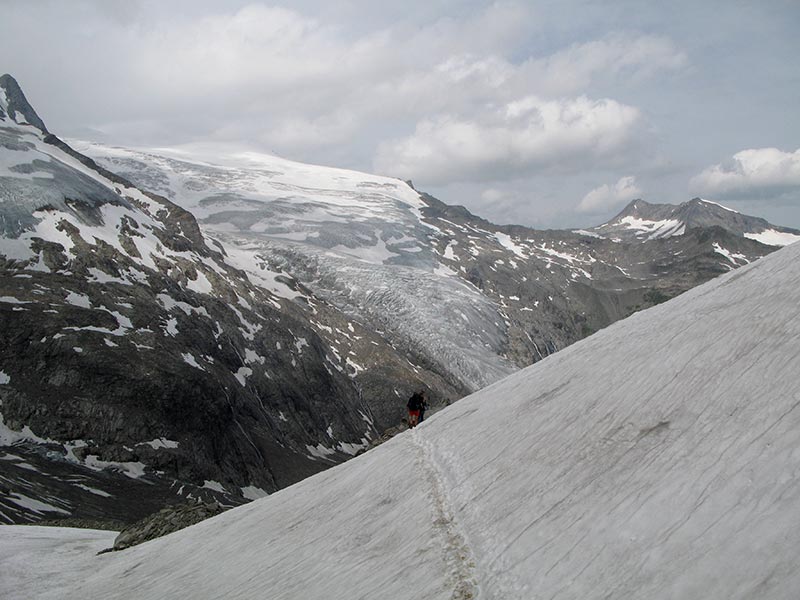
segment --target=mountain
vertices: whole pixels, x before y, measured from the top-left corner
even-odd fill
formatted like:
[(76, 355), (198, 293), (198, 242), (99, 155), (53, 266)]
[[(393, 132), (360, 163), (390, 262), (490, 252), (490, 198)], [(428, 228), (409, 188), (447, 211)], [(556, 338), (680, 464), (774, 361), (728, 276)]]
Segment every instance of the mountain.
[(422, 214), (428, 206), (420, 194), (404, 181), (341, 169), (302, 164), (275, 157), (250, 153), (233, 156), (217, 166), (186, 157), (134, 151), (92, 144), (78, 144), (81, 151), (144, 188), (155, 190), (195, 214), (206, 235), (217, 241), (230, 259), (257, 284), (271, 289), (277, 272), (372, 330), (382, 332), (418, 365), (430, 365), (456, 388), (465, 391), (479, 389), (516, 369), (503, 355), (504, 325), (495, 305), (477, 289), (440, 264), (431, 237), (437, 230)]
[(16, 522), (71, 517), (130, 522), (180, 498), (216, 499), (229, 506), (272, 492), (362, 452), (402, 424), (405, 401), (414, 390), (426, 389), (435, 411), (636, 312), (776, 250), (744, 235), (735, 213), (720, 209), (721, 221), (684, 227), (682, 234), (665, 237), (607, 235), (604, 230), (546, 231), (495, 225), (458, 206), (450, 206), (398, 179), (300, 163), (262, 154), (214, 155), (210, 160), (174, 150), (134, 150), (74, 141), (67, 144), (48, 131), (13, 79), (5, 75), (0, 91), (0, 290), (0, 487), (0, 522)]
[(5, 74), (0, 77), (0, 116), (3, 120), (19, 124), (27, 124), (36, 128), (45, 134), (49, 133), (44, 123), (30, 104), (16, 80), (11, 75)]
[[(612, 222), (587, 231), (539, 231), (517, 226), (497, 226), (460, 207), (450, 206), (398, 180), (350, 171), (303, 164), (263, 154), (214, 155), (214, 165), (182, 152), (126, 149), (75, 141), (82, 152), (147, 189), (155, 190), (196, 215), (204, 233), (219, 243), (257, 285), (267, 286), (260, 269), (276, 270), (371, 329), (384, 332), (401, 351), (442, 376), (455, 387), (473, 391), (538, 360), (643, 307), (649, 306), (774, 250), (742, 235), (768, 231), (786, 231), (785, 243), (794, 239), (789, 231), (706, 202), (693, 201), (681, 206), (633, 204)], [(661, 221), (675, 213), (674, 236), (635, 235), (625, 218), (652, 218), (657, 212)]]
[(795, 296), (800, 282), (800, 244), (796, 244), (624, 320), (437, 413), (416, 428), (355, 459), (274, 494), (168, 536), (122, 552), (95, 556), (96, 551), (110, 544), (113, 533), (0, 526), (0, 557), (10, 573), (0, 584), (4, 597), (71, 598), (350, 598), (435, 599), (456, 598), (624, 598), (793, 599), (800, 584), (795, 557), (800, 538), (797, 522), (800, 416), (795, 374), (800, 371), (800, 310)]
[(688, 230), (694, 228), (720, 227), (737, 235), (758, 241), (767, 245), (784, 246), (800, 240), (800, 231), (772, 225), (762, 218), (747, 216), (717, 203), (699, 198), (695, 198), (678, 206), (650, 204), (640, 199), (630, 202), (618, 215), (608, 222), (590, 230), (596, 234), (605, 237), (629, 241), (659, 239), (682, 235)]
[[(396, 397), (439, 380), (409, 362), (379, 336), (320, 304), (300, 306), (287, 299), (304, 293), (276, 279), (270, 289), (254, 284), (202, 233), (192, 215), (165, 198), (136, 188), (127, 180), (109, 172), (49, 133), (12, 78), (3, 76), (0, 98), (0, 285), (0, 445), (5, 447), (0, 462), (0, 521), (12, 522), (64, 516), (132, 520), (180, 498), (215, 498), (230, 506), (275, 490), (343, 460), (366, 448), (403, 409)], [(348, 340), (386, 370), (356, 379), (360, 368), (332, 338)], [(391, 420), (383, 415), (395, 402)]]

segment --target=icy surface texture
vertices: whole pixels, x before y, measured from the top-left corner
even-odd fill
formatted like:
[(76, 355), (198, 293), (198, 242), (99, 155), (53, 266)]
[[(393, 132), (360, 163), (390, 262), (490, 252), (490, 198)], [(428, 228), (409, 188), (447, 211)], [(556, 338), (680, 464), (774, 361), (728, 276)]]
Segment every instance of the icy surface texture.
[(212, 165), (174, 156), (75, 142), (78, 149), (141, 186), (169, 197), (197, 217), (205, 233), (221, 242), (236, 263), (257, 282), (262, 276), (262, 266), (287, 272), (346, 312), (386, 334), (412, 356), (455, 377), (456, 381), (474, 391), (514, 371), (514, 365), (502, 356), (507, 343), (507, 325), (492, 300), (441, 266), (434, 249), (433, 229), (422, 220), (421, 211), (426, 205), (418, 193), (405, 182), (387, 177), (294, 162), (272, 156), (249, 153), (216, 158), (237, 166)]

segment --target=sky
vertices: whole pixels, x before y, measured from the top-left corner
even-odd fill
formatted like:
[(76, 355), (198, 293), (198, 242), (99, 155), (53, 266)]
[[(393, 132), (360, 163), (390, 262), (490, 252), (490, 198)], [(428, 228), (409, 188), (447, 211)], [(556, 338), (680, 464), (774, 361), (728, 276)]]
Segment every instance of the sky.
[(491, 221), (543, 228), (584, 227), (605, 222), (634, 198), (654, 203), (681, 203), (698, 195), (782, 225), (800, 228), (800, 4), (795, 0), (673, 2), (549, 0), (479, 2), (472, 0), (362, 0), (273, 2), (206, 0), (0, 0), (0, 72), (12, 73), (50, 130), (62, 137), (99, 141), (118, 146), (202, 148), (206, 157), (241, 149), (271, 153), (297, 160), (400, 177), (449, 204), (461, 204)]

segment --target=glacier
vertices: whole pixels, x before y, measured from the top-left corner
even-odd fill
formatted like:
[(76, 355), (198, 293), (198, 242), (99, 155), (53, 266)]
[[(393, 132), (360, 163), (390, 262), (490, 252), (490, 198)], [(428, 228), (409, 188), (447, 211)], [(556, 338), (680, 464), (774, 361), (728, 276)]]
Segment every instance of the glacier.
[(397, 179), (350, 170), (301, 163), (275, 156), (250, 152), (213, 155), (214, 165), (177, 149), (127, 149), (71, 139), (73, 146), (110, 170), (129, 179), (142, 188), (163, 195), (195, 215), (205, 235), (219, 243), (231, 263), (246, 272), (252, 281), (273, 293), (291, 297), (299, 296), (280, 284), (279, 274), (288, 274), (351, 317), (387, 334), (394, 344), (405, 349), (417, 365), (435, 365), (439, 372), (450, 374), (471, 392), (514, 372), (516, 366), (504, 356), (508, 343), (508, 328), (499, 305), (442, 265), (435, 250), (437, 228), (423, 219), (422, 210), (428, 206), (409, 183)]
[(0, 525), (0, 596), (11, 599), (160, 598), (292, 599), (389, 598), (400, 600), (467, 599), (703, 598), (709, 600), (796, 598), (800, 583), (796, 552), (800, 544), (800, 389), (797, 375), (800, 371), (800, 245), (795, 244), (621, 321), (442, 410), (417, 427), (356, 458), (271, 495), (178, 532), (121, 552), (94, 556), (114, 535), (104, 532)]

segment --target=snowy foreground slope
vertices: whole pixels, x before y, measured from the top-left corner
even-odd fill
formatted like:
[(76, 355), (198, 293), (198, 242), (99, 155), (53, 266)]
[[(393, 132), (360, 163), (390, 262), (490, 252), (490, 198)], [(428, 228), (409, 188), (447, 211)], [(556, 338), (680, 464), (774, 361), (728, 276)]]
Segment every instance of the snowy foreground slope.
[(63, 530), (58, 541), (38, 527), (0, 527), (0, 598), (268, 598), (272, 599), (623, 598), (796, 598), (800, 583), (796, 549), (800, 548), (800, 385), (800, 305), (800, 245), (794, 245), (620, 322), (436, 414), (416, 430), (398, 436), (373, 451), (281, 491), (177, 533), (119, 553), (91, 556), (102, 544), (102, 534)]

